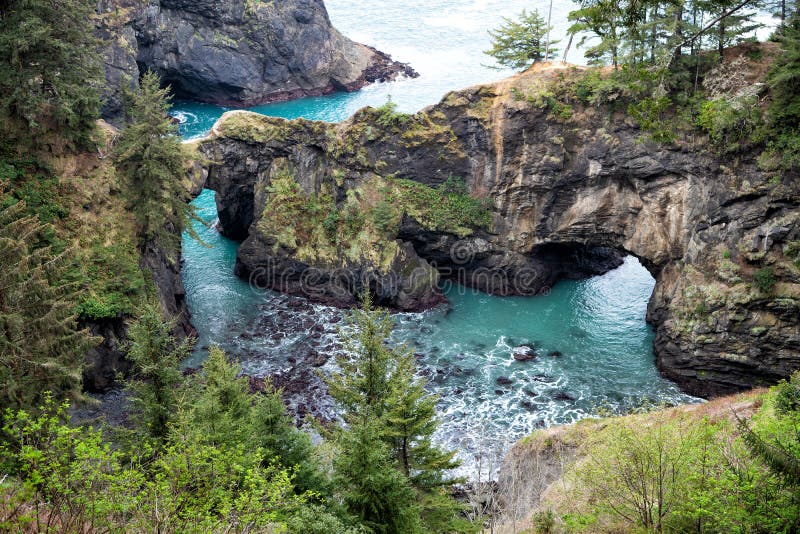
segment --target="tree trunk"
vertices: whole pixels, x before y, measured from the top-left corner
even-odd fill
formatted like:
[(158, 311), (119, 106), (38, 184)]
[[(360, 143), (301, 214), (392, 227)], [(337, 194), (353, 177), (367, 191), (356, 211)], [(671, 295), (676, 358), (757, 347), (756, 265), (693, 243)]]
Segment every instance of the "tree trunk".
[(569, 39), (566, 47), (564, 51), (563, 58), (562, 62), (565, 63), (567, 62), (567, 56), (571, 47), (573, 40), (574, 36), (575, 35), (571, 33), (569, 36)]
[[(681, 5), (676, 6), (676, 11), (674, 16), (675, 30), (675, 35), (679, 43), (683, 43), (683, 33), (682, 29), (683, 19), (682, 21), (683, 13), (683, 4), (679, 4)], [(682, 54), (682, 46), (683, 45), (679, 44), (674, 51), (675, 58), (676, 60), (680, 58)]]
[(653, 63), (655, 62), (655, 53), (657, 32), (656, 23), (657, 18), (658, 14), (657, 11), (657, 7), (653, 7), (651, 11), (651, 29), (649, 42), (650, 54), (650, 62)]
[(550, 61), (550, 54), (551, 32), (551, 24), (552, 14), (553, 0), (550, 0), (548, 17), (547, 22), (547, 32), (545, 52), (545, 61)]

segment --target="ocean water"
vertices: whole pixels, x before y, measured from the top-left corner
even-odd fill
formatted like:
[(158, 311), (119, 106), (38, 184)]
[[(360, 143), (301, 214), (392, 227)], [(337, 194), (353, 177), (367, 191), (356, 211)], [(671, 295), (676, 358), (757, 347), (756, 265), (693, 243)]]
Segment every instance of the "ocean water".
[[(450, 304), (421, 314), (397, 314), (396, 340), (417, 354), (421, 373), (427, 378), (430, 391), (440, 396), (438, 407), (442, 424), (436, 439), (457, 450), (465, 463), (463, 474), (470, 476), (476, 455), (501, 454), (511, 443), (537, 428), (575, 421), (599, 412), (624, 411), (644, 403), (698, 402), (658, 375), (654, 362), (652, 329), (645, 323), (646, 305), (655, 283), (649, 273), (632, 256), (618, 269), (592, 280), (559, 282), (546, 297), (493, 297), (450, 284), (445, 288)], [(346, 35), (376, 47), (414, 65), (421, 78), (371, 86), (354, 94), (338, 94), (252, 108), (258, 112), (279, 117), (339, 121), (366, 105), (382, 105), (389, 97), (404, 111), (413, 112), (438, 101), (447, 91), (497, 79), (510, 73), (491, 69), (481, 52), (489, 46), (487, 30), (525, 7), (547, 11), (548, 2), (477, 0), (410, 1), (402, 3), (359, 0), (327, 0), (332, 22)], [(215, 342), (239, 358), (248, 374), (279, 376), (298, 384), (289, 403), (300, 413), (327, 414), (333, 407), (316, 393), (321, 387), (318, 376), (306, 362), (317, 357), (327, 359), (341, 349), (339, 341), (342, 312), (325, 306), (299, 303), (271, 292), (256, 291), (232, 274), (238, 244), (221, 236), (213, 227), (216, 211), (213, 192), (205, 191), (193, 202), (211, 226), (197, 228), (210, 249), (185, 236), (183, 245), (184, 261), (183, 273), (189, 307), (200, 336), (191, 365), (200, 364), (209, 345)], [(183, 120), (182, 135), (188, 139), (204, 135), (225, 109), (207, 104), (177, 102), (172, 112)], [(553, 2), (554, 37), (563, 34), (571, 3)], [(533, 346), (539, 356), (530, 362), (515, 362), (511, 350), (522, 345)], [(582, 52), (576, 51), (569, 60), (578, 61)], [(321, 369), (331, 370), (332, 358)]]
[[(334, 122), (343, 120), (364, 106), (381, 106), (390, 98), (400, 111), (412, 113), (437, 102), (449, 91), (501, 79), (514, 73), (508, 70), (497, 70), (491, 59), (482, 53), (491, 46), (488, 30), (501, 24), (503, 17), (512, 17), (522, 10), (537, 8), (547, 17), (549, 2), (516, 0), (409, 0), (405, 2), (380, 2), (365, 0), (326, 0), (326, 4), (333, 24), (346, 36), (389, 53), (396, 60), (408, 63), (420, 74), (420, 78), (399, 80), (393, 83), (372, 85), (356, 93), (341, 93), (249, 108), (253, 111), (290, 119), (299, 117)], [(189, 102), (176, 102), (174, 114), (183, 121), (182, 132), (187, 139), (203, 136), (224, 112), (232, 108)], [(574, 7), (573, 2), (553, 2), (552, 20), (554, 40), (562, 39), (568, 26), (567, 15)], [(579, 63), (583, 62), (583, 52), (573, 48), (568, 61)], [(564, 38), (556, 47), (563, 49), (567, 42)]]

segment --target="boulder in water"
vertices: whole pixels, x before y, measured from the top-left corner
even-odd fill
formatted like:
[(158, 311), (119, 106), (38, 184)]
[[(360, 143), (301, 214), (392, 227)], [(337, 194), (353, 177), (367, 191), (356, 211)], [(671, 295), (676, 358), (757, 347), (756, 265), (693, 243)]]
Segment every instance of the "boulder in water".
[(536, 358), (537, 354), (534, 348), (528, 345), (522, 345), (512, 349), (512, 355), (515, 360), (521, 362), (530, 361)]

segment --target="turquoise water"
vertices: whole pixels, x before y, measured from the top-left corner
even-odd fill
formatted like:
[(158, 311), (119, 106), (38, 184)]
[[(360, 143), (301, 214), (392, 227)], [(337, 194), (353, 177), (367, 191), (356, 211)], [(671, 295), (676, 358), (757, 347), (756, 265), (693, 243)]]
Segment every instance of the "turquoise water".
[[(367, 0), (326, 0), (326, 5), (333, 23), (342, 33), (355, 40), (375, 47), (392, 55), (394, 59), (411, 64), (419, 74), (420, 78), (400, 80), (392, 83), (372, 85), (357, 93), (341, 93), (249, 108), (267, 115), (292, 119), (298, 117), (335, 122), (345, 119), (364, 106), (381, 106), (389, 98), (398, 105), (400, 111), (412, 113), (437, 102), (449, 91), (506, 77), (513, 72), (490, 68), (491, 59), (482, 52), (490, 47), (489, 29), (498, 26), (504, 16), (512, 17), (523, 9), (538, 8), (542, 14), (547, 14), (548, 2), (519, 0), (441, 0), (437, 1), (411, 0), (404, 2), (378, 2)], [(204, 135), (228, 107), (177, 101), (174, 114), (184, 121), (182, 132), (187, 139)], [(568, 26), (567, 14), (575, 5), (571, 2), (553, 2), (553, 40), (564, 35)], [(572, 62), (582, 62), (582, 52), (574, 49), (568, 58)]]
[[(621, 268), (589, 280), (559, 282), (546, 297), (496, 297), (478, 293), (457, 285), (444, 285), (450, 305), (419, 314), (398, 314), (396, 338), (418, 354), (422, 374), (429, 380), (430, 390), (440, 396), (439, 409), (442, 425), (437, 437), (442, 443), (459, 450), (468, 476), (476, 454), (502, 451), (519, 438), (537, 428), (575, 421), (603, 410), (625, 411), (644, 402), (673, 404), (698, 401), (681, 393), (675, 385), (659, 376), (654, 364), (652, 329), (644, 322), (646, 306), (655, 281), (636, 259), (629, 257)], [(309, 305), (311, 311), (291, 309), (282, 296), (253, 289), (232, 274), (238, 244), (225, 238), (212, 227), (197, 226), (203, 240), (214, 248), (206, 248), (190, 238), (184, 238), (184, 281), (194, 324), (201, 335), (191, 365), (200, 364), (207, 346), (215, 342), (240, 359), (247, 373), (255, 375), (291, 375), (310, 349), (329, 356), (337, 352), (342, 311), (320, 305)], [(204, 219), (212, 224), (217, 218), (213, 192), (207, 190), (194, 201)], [(313, 372), (306, 369), (314, 384), (289, 404), (313, 404), (320, 385)], [(521, 345), (532, 345), (539, 355), (530, 362), (515, 362), (511, 350)], [(330, 415), (330, 402), (317, 398), (323, 404), (310, 410), (313, 414)], [(273, 321), (279, 315), (289, 327)], [(331, 370), (331, 361), (322, 370)]]
[[(652, 329), (644, 322), (646, 306), (654, 284), (651, 275), (632, 257), (619, 269), (589, 280), (560, 282), (547, 296), (499, 298), (475, 293), (457, 285), (444, 288), (451, 305), (420, 314), (397, 315), (397, 339), (419, 354), (419, 364), (433, 391), (441, 396), (439, 408), (443, 424), (437, 439), (458, 450), (469, 467), (476, 454), (503, 450), (514, 441), (538, 427), (579, 420), (600, 410), (624, 410), (643, 401), (676, 403), (696, 401), (659, 376), (654, 364)], [(342, 120), (363, 105), (382, 105), (390, 95), (403, 111), (414, 111), (438, 101), (447, 91), (508, 75), (482, 65), (481, 51), (488, 46), (487, 28), (495, 26), (501, 16), (537, 6), (537, 2), (478, 0), (391, 3), (344, 0), (327, 1), (332, 21), (347, 35), (377, 47), (414, 66), (421, 74), (421, 78), (373, 86), (357, 93), (339, 94), (253, 108), (258, 112), (288, 118), (302, 117), (330, 121)], [(342, 312), (321, 305), (293, 308), (290, 300), (270, 292), (255, 291), (233, 275), (237, 244), (222, 237), (213, 227), (197, 227), (208, 248), (184, 237), (184, 278), (189, 306), (200, 337), (192, 364), (201, 362), (207, 346), (216, 342), (238, 357), (248, 373), (293, 378), (311, 353), (329, 356), (339, 350), (338, 333)], [(172, 112), (185, 120), (181, 130), (186, 139), (203, 135), (224, 110), (216, 106), (182, 102)], [(320, 414), (331, 406), (305, 406), (325, 400), (315, 393), (320, 385), (313, 372), (303, 371), (306, 381), (289, 404)], [(194, 202), (209, 223), (216, 221), (214, 193), (206, 190)], [(513, 347), (532, 344), (540, 355), (531, 362), (516, 362), (511, 355)], [(554, 3), (554, 24), (563, 29), (570, 3)]]

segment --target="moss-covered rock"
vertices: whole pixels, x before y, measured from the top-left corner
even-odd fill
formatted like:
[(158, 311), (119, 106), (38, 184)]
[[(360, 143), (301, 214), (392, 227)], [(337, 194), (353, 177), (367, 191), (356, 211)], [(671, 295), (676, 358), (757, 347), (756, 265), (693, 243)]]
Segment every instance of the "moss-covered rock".
[[(791, 315), (791, 302), (800, 296), (800, 181), (794, 173), (777, 174), (759, 165), (760, 145), (741, 143), (734, 156), (720, 151), (690, 120), (664, 136), (664, 117), (679, 117), (679, 111), (662, 102), (646, 102), (628, 112), (646, 93), (643, 81), (592, 69), (544, 66), (500, 82), (450, 93), (438, 104), (411, 116), (399, 113), (390, 105), (363, 109), (341, 124), (286, 121), (239, 112), (225, 115), (199, 149), (211, 161), (208, 184), (219, 193), (220, 218), (228, 235), (250, 240), (256, 228), (270, 246), (299, 262), (331, 269), (347, 262), (385, 268), (395, 256), (393, 241), (400, 239), (443, 275), (493, 294), (538, 294), (564, 278), (578, 278), (603, 273), (619, 265), (623, 254), (635, 254), (657, 279), (646, 317), (656, 328), (655, 349), (660, 370), (693, 394), (712, 396), (776, 381), (800, 366), (800, 317)], [(268, 189), (278, 161), (288, 165), (306, 198), (304, 207), (288, 219), (267, 218)]]

